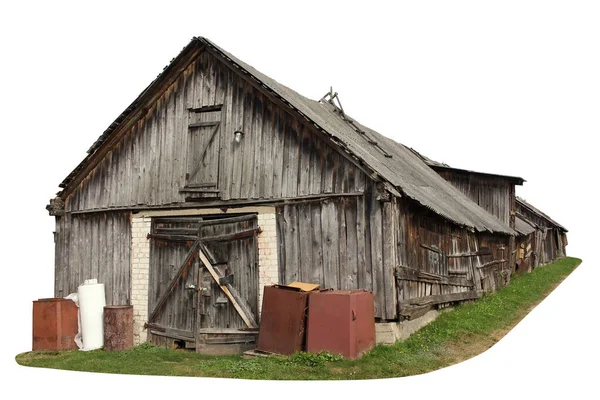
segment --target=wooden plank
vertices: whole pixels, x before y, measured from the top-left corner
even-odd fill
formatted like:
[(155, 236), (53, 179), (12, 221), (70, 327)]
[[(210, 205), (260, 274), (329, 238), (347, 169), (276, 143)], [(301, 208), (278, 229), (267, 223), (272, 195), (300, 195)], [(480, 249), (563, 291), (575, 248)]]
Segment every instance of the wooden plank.
[(357, 222), (357, 203), (356, 198), (343, 199), (347, 204), (345, 208), (346, 233), (347, 249), (347, 269), (349, 278), (349, 289), (359, 289), (358, 274), (359, 265), (358, 262), (358, 251), (359, 245), (358, 245)]
[(366, 248), (370, 248), (370, 243), (368, 246), (366, 236), (369, 236), (368, 225), (366, 220), (364, 202), (364, 196), (357, 198), (356, 204), (356, 226), (357, 248), (357, 286), (359, 289), (372, 290), (371, 285), (371, 281), (367, 282), (367, 270), (370, 270), (370, 256), (368, 259), (366, 254), (370, 254), (370, 249), (368, 252)]
[(282, 197), (282, 188), (284, 171), (283, 167), (284, 159), (283, 160), (285, 137), (285, 133), (283, 125), (283, 112), (276, 107), (274, 111), (274, 124), (273, 131), (274, 133), (272, 151), (272, 161), (273, 159), (272, 168), (273, 179), (272, 196), (275, 197)]
[(396, 220), (394, 216), (394, 204), (391, 202), (384, 202), (382, 209), (382, 236), (383, 242), (382, 257), (383, 255), (382, 263), (383, 269), (382, 273), (385, 307), (385, 318), (391, 320), (396, 318), (397, 300), (395, 295), (396, 289), (394, 275), (396, 263), (396, 243), (395, 232)]
[(337, 223), (338, 227), (338, 238), (339, 260), (339, 270), (338, 274), (339, 280), (339, 289), (344, 290), (349, 290), (351, 287), (350, 279), (347, 262), (348, 255), (346, 218), (345, 214), (346, 204), (343, 198), (338, 201), (338, 219)]
[(199, 121), (201, 122), (190, 123), (188, 126), (190, 129), (204, 127), (214, 127), (219, 125), (221, 121)]
[(195, 107), (188, 107), (187, 110), (194, 113), (200, 113), (217, 111), (221, 111), (223, 104), (215, 104), (217, 105), (212, 105), (193, 108)]
[(434, 305), (444, 303), (454, 302), (458, 301), (471, 300), (479, 298), (479, 293), (476, 291), (467, 291), (465, 292), (460, 292), (438, 295), (424, 296), (412, 298), (405, 300), (400, 303), (400, 308), (401, 310), (407, 306), (415, 306)]
[(297, 212), (298, 211), (296, 206), (288, 205), (290, 206), (284, 206), (283, 213), (283, 229), (284, 235), (283, 240), (285, 247), (285, 257), (284, 284), (299, 280), (299, 266), (300, 260), (299, 245)]
[(368, 209), (370, 220), (371, 259), (372, 265), (372, 273), (373, 291), (376, 307), (376, 318), (385, 318), (386, 313), (385, 300), (385, 293), (383, 267), (383, 242), (382, 219), (381, 203), (376, 199), (374, 194), (370, 194), (370, 203)]
[(311, 204), (303, 204), (296, 206), (298, 209), (298, 230), (297, 234), (299, 239), (299, 269), (298, 280), (302, 282), (317, 283), (319, 282), (312, 282), (313, 276), (312, 272), (313, 264), (312, 256), (313, 256), (312, 240), (311, 236), (313, 230), (311, 218)]
[(338, 247), (339, 233), (337, 224), (338, 220), (336, 202), (327, 200), (322, 203), (321, 221), (322, 231), (323, 265), (323, 289), (328, 288), (339, 289), (339, 251)]
[(240, 301), (234, 297), (231, 290), (227, 286), (223, 286), (219, 284), (219, 280), (220, 276), (216, 272), (212, 265), (206, 256), (203, 249), (204, 246), (200, 245), (199, 248), (198, 254), (202, 263), (203, 263), (207, 270), (218, 285), (228, 298), (240, 316), (249, 328), (255, 328), (259, 326), (244, 310), (240, 305)]
[(472, 286), (473, 282), (465, 278), (450, 276), (445, 276), (428, 273), (415, 269), (406, 267), (398, 266), (396, 269), (396, 278), (399, 280), (406, 280), (420, 282), (435, 283), (456, 286)]
[(253, 148), (254, 153), (253, 157), (253, 161), (248, 168), (251, 168), (252, 176), (249, 186), (249, 198), (257, 199), (261, 197), (260, 186), (262, 180), (264, 180), (264, 171), (268, 169), (271, 163), (262, 164), (264, 148), (262, 141), (263, 110), (264, 106), (263, 103), (264, 97), (257, 92), (253, 90), (254, 99), (252, 111), (252, 123), (251, 127)]
[(246, 199), (251, 198), (251, 188), (253, 184), (254, 161), (254, 147), (256, 144), (256, 138), (252, 129), (254, 116), (253, 112), (254, 110), (253, 105), (256, 100), (252, 92), (252, 88), (245, 88), (243, 102), (244, 111), (243, 120), (243, 127), (242, 131), (250, 133), (244, 136), (239, 144), (243, 148), (242, 167), (241, 179), (239, 183), (241, 187), (240, 198)]
[(481, 269), (487, 267), (499, 264), (506, 262), (506, 260), (505, 259), (501, 259), (499, 260), (494, 260), (483, 264), (477, 267), (477, 268)]
[(312, 231), (311, 234), (312, 256), (311, 273), (308, 282), (313, 283), (317, 283), (324, 286), (323, 276), (324, 272), (323, 267), (322, 227), (321, 224), (321, 220), (322, 208), (320, 203), (318, 204), (310, 204), (311, 222)]

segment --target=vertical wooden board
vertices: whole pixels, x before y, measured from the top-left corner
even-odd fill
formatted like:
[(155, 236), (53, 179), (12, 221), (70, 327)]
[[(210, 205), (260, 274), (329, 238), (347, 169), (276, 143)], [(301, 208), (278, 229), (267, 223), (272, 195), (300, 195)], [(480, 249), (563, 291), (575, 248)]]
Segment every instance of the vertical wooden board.
[(367, 243), (367, 237), (370, 236), (367, 218), (365, 212), (365, 203), (364, 196), (362, 196), (356, 199), (356, 226), (357, 248), (357, 285), (359, 289), (372, 290), (371, 281), (367, 281), (367, 271), (370, 271), (370, 244)]
[(203, 98), (203, 86), (205, 82), (206, 67), (205, 60), (205, 53), (201, 53), (198, 57), (195, 63), (194, 86), (194, 94), (193, 107), (201, 107), (204, 105)]
[(309, 179), (309, 184), (310, 188), (309, 190), (310, 194), (321, 194), (322, 180), (323, 176), (322, 173), (324, 160), (323, 155), (327, 147), (325, 143), (321, 139), (314, 135), (312, 131), (307, 129), (307, 134), (309, 137), (309, 146), (308, 150), (310, 154)]
[(325, 157), (324, 167), (322, 173), (322, 180), (323, 184), (322, 187), (323, 193), (332, 193), (334, 188), (334, 169), (335, 167), (334, 162), (335, 156), (333, 151), (329, 150)]
[(251, 187), (253, 186), (254, 160), (255, 153), (254, 148), (256, 144), (256, 137), (252, 129), (252, 123), (254, 118), (253, 111), (253, 105), (256, 100), (253, 95), (252, 88), (245, 88), (244, 93), (243, 105), (244, 109), (243, 130), (246, 133), (239, 144), (243, 147), (243, 156), (241, 160), (243, 161), (240, 198), (245, 199), (249, 199), (251, 194)]
[(156, 204), (157, 196), (157, 180), (158, 172), (157, 161), (158, 153), (157, 149), (159, 144), (158, 137), (158, 125), (157, 121), (158, 117), (156, 106), (152, 112), (151, 118), (149, 122), (150, 126), (149, 126), (146, 134), (149, 135), (149, 147), (147, 150), (146, 156), (148, 160), (147, 163), (148, 183), (146, 202), (150, 205)]
[(291, 205), (286, 205), (284, 208), (284, 230), (285, 234), (284, 238), (286, 263), (285, 261), (285, 277), (284, 284), (299, 280), (299, 248), (298, 227), (297, 208)]
[(308, 282), (323, 285), (324, 268), (323, 261), (323, 246), (321, 217), (322, 213), (322, 207), (321, 203), (317, 203), (310, 206), (312, 232), (311, 236), (312, 254), (311, 261), (312, 259), (311, 268), (311, 272)]
[(357, 202), (356, 198), (349, 198), (345, 200), (347, 203), (345, 209), (346, 235), (347, 247), (347, 257), (346, 262), (349, 279), (349, 289), (359, 289), (358, 274), (359, 267), (358, 262), (358, 247), (359, 249), (357, 227), (358, 229), (357, 214)]
[(249, 198), (256, 199), (261, 197), (260, 188), (262, 179), (264, 181), (263, 175), (264, 175), (263, 171), (267, 170), (267, 165), (262, 163), (263, 159), (262, 155), (264, 152), (264, 146), (262, 142), (263, 108), (264, 110), (264, 97), (255, 90), (253, 90), (254, 98), (253, 106), (251, 134), (254, 147), (254, 153), (253, 162), (249, 167), (252, 171), (252, 177), (249, 183)]
[(339, 280), (339, 288), (343, 290), (348, 290), (351, 288), (350, 275), (348, 269), (348, 251), (347, 238), (346, 213), (346, 206), (345, 199), (341, 199), (337, 201), (337, 211), (338, 238), (339, 260), (339, 270), (338, 274)]
[(382, 211), (380, 203), (372, 193), (368, 206), (368, 210), (370, 219), (370, 232), (372, 263), (372, 271), (373, 291), (376, 307), (376, 317), (381, 318), (385, 318), (386, 313), (385, 300), (385, 293), (383, 267), (383, 236), (382, 227)]
[(337, 210), (336, 203), (326, 199), (322, 204), (321, 224), (322, 228), (323, 265), (323, 288), (328, 288), (339, 289), (339, 250), (338, 248), (339, 234), (337, 223)]
[(274, 175), (272, 170), (273, 166), (273, 144), (275, 139), (274, 124), (274, 119), (273, 104), (265, 99), (264, 116), (263, 114), (262, 142), (264, 145), (263, 156), (263, 165), (265, 166), (265, 170), (261, 174), (261, 197), (268, 199), (273, 196), (273, 181)]
[(218, 187), (220, 191), (220, 196), (222, 200), (226, 200), (230, 199), (229, 189), (229, 185), (231, 174), (231, 166), (232, 150), (231, 146), (235, 128), (232, 120), (233, 98), (233, 92), (232, 73), (228, 68), (225, 72), (225, 78), (223, 98), (223, 107), (221, 111), (221, 137), (219, 151), (219, 180)]
[(347, 176), (346, 161), (340, 154), (336, 152), (333, 159), (334, 161), (333, 192), (338, 193), (342, 193), (347, 187)]
[(394, 202), (384, 202), (382, 209), (382, 231), (383, 247), (382, 251), (383, 255), (383, 269), (382, 274), (384, 295), (385, 307), (385, 319), (396, 319), (396, 305), (397, 303), (395, 295), (396, 291), (395, 284), (395, 277), (394, 273), (396, 265), (396, 245), (395, 232), (396, 220), (394, 214)]
[(284, 206), (278, 206), (276, 209), (276, 233), (278, 248), (278, 282), (283, 284), (285, 279), (286, 261), (285, 237), (284, 216)]
[(165, 162), (165, 169), (164, 178), (167, 183), (164, 194), (163, 204), (173, 203), (178, 196), (178, 183), (176, 182), (178, 162), (177, 160), (178, 156), (175, 150), (177, 138), (176, 125), (177, 103), (177, 99), (179, 95), (179, 80), (176, 80), (168, 90), (167, 99), (165, 106), (166, 110), (165, 141), (165, 154), (162, 156)]
[(311, 222), (311, 205), (309, 204), (301, 204), (297, 205), (298, 209), (298, 231), (297, 235), (299, 240), (299, 281), (306, 282), (311, 282), (313, 277), (312, 270), (313, 261), (312, 258), (313, 254), (312, 241), (311, 237), (313, 229)]
[(298, 173), (299, 177), (298, 196), (303, 196), (311, 193), (310, 184), (310, 174), (312, 154), (311, 153), (311, 139), (310, 130), (305, 128), (301, 124), (300, 128), (302, 132), (299, 157), (299, 169)]
[[(230, 160), (230, 171), (229, 199), (236, 199), (240, 198), (244, 150), (242, 143), (231, 142), (232, 150)], [(244, 104), (243, 106), (244, 97), (243, 88), (238, 84), (233, 88), (232, 113), (232, 129), (243, 131), (244, 111)]]
[(283, 160), (282, 158), (281, 181), (281, 189), (280, 196), (284, 198), (288, 196), (288, 189), (290, 176), (294, 182), (296, 177), (291, 177), (289, 172), (290, 168), (290, 153), (289, 148), (292, 141), (291, 134), (291, 129), (289, 125), (291, 121), (287, 113), (282, 111), (280, 114), (280, 129), (282, 133), (283, 138), (282, 143), (282, 152)]
[(282, 193), (283, 178), (284, 172), (284, 157), (285, 135), (285, 131), (283, 126), (282, 113), (278, 108), (274, 108), (273, 143), (272, 151), (273, 169), (273, 180), (272, 197), (280, 197)]
[(283, 196), (292, 198), (298, 196), (299, 168), (300, 140), (301, 131), (297, 119), (292, 117), (288, 113), (287, 117), (288, 123), (286, 121), (286, 132), (289, 128), (289, 131), (286, 136), (290, 140), (285, 151), (289, 153), (288, 165), (287, 172), (288, 176), (287, 183), (283, 188), (285, 191)]

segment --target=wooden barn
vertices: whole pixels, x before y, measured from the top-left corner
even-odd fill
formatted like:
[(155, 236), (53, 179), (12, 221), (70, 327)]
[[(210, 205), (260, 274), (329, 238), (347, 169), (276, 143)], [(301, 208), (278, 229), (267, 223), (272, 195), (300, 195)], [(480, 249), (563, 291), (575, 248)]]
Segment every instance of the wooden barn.
[[(436, 172), (477, 204), (515, 230), (517, 225), (516, 216), (517, 205), (516, 198), (516, 185), (522, 186), (525, 181), (523, 178), (454, 168), (444, 163), (432, 160), (413, 149), (410, 149)], [(516, 269), (517, 254), (515, 238), (511, 238), (508, 255), (509, 265)]]
[(566, 256), (567, 236), (568, 230), (544, 213), (520, 197), (516, 197), (516, 202), (517, 208), (515, 213), (520, 225), (516, 229), (518, 234), (517, 239), (520, 259), (528, 267), (532, 268), (553, 262), (558, 258)]
[(342, 109), (336, 94), (330, 92), (318, 102), (306, 98), (254, 69), (205, 38), (194, 38), (93, 144), (84, 160), (59, 186), (63, 189), (47, 208), (56, 219), (55, 296), (67, 296), (86, 279), (95, 278), (106, 285), (107, 304), (133, 304), (135, 340), (195, 347), (197, 351), (212, 352), (224, 344), (246, 343), (259, 323), (262, 288), (266, 285), (296, 281), (317, 283), (326, 288), (372, 290), (375, 298), (375, 317), (379, 323), (418, 318), (430, 309), (469, 299), (508, 284), (510, 273), (510, 247), (515, 235), (510, 218), (498, 219), (434, 171), (410, 149), (358, 123)]

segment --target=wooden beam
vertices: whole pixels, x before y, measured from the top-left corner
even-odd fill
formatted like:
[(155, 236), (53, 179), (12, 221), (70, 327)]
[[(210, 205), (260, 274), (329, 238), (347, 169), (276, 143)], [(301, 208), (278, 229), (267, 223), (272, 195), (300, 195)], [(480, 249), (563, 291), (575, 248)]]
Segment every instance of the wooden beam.
[(76, 215), (120, 211), (130, 211), (134, 212), (139, 211), (195, 209), (202, 208), (207, 208), (234, 209), (239, 207), (267, 205), (268, 206), (276, 206), (288, 204), (300, 204), (304, 202), (317, 202), (339, 197), (359, 197), (364, 195), (364, 192), (352, 192), (348, 193), (332, 193), (313, 195), (309, 195), (294, 197), (286, 197), (277, 199), (235, 200), (226, 201), (218, 200), (214, 200), (204, 201), (200, 203), (179, 203), (155, 206), (143, 205), (101, 208), (85, 210), (77, 210), (65, 213)]
[(220, 105), (215, 105), (207, 106), (196, 108), (188, 108), (188, 111), (196, 113), (211, 112), (217, 111), (221, 111), (223, 104), (218, 104)]
[(504, 259), (500, 259), (502, 260), (495, 260), (482, 264), (483, 265), (476, 267), (479, 269), (480, 269), (491, 266), (497, 264), (503, 263), (507, 261)]
[(399, 266), (396, 269), (396, 278), (399, 280), (405, 280), (438, 284), (442, 284), (456, 286), (460, 286), (473, 287), (473, 281), (462, 277), (446, 276), (420, 271), (412, 268)]
[(235, 296), (230, 289), (226, 286), (219, 283), (220, 277), (215, 270), (213, 266), (209, 260), (204, 252), (205, 246), (200, 244), (198, 254), (201, 261), (204, 265), (214, 280), (219, 286), (224, 293), (228, 298), (238, 313), (249, 328), (257, 328), (258, 326), (254, 319), (248, 316), (240, 304), (241, 300), (241, 297)]
[(408, 306), (418, 306), (435, 305), (445, 303), (460, 301), (477, 299), (479, 295), (477, 291), (466, 291), (468, 292), (453, 293), (449, 294), (426, 296), (409, 299), (404, 300), (400, 302), (400, 307), (401, 311)]

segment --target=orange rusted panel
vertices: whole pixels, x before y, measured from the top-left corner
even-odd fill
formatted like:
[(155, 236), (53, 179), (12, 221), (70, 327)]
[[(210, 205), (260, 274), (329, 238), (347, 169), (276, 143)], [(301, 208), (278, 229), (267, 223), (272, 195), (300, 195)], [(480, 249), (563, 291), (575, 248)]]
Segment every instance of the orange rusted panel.
[(48, 298), (38, 300), (33, 302), (33, 351), (58, 350), (73, 350), (78, 348), (74, 340), (78, 330), (78, 308), (73, 301), (61, 298)]
[(306, 350), (314, 353), (324, 350), (352, 359), (360, 357), (375, 345), (374, 297), (372, 292), (360, 290), (313, 292), (309, 295)]

